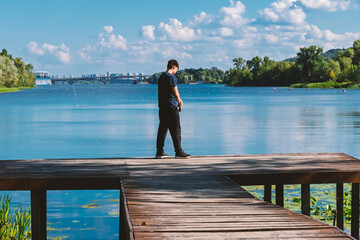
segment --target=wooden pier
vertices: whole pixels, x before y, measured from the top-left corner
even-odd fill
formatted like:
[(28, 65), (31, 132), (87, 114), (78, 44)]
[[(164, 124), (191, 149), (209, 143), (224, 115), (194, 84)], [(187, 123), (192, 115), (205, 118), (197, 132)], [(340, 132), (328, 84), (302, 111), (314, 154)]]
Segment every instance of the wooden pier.
[[(321, 238), (328, 239), (359, 239), (359, 201), (360, 161), (348, 155), (339, 153), (318, 153), (304, 154), (238, 155), (234, 156), (201, 156), (188, 159), (121, 158), (113, 159), (85, 159), (23, 160), (0, 161), (0, 190), (31, 190), (32, 226), (33, 239), (46, 239), (46, 190), (113, 189), (120, 189), (120, 239), (242, 239), (246, 238), (299, 239)], [(337, 228), (310, 218), (310, 183), (337, 183)], [(283, 188), (284, 184), (301, 184), (302, 214), (283, 208)], [(343, 183), (352, 183), (352, 218), (351, 237), (342, 231), (343, 223)], [(247, 185), (265, 185), (265, 202), (254, 197), (240, 187)], [(271, 185), (276, 185), (276, 205), (271, 203)]]

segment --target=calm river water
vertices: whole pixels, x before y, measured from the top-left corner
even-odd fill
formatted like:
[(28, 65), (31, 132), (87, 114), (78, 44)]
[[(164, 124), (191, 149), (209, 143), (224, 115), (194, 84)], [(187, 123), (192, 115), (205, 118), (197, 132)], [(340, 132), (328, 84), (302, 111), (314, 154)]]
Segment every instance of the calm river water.
[[(279, 88), (273, 92), (271, 88), (234, 88), (221, 85), (180, 85), (179, 90), (185, 106), (181, 113), (183, 149), (193, 155), (250, 154), (276, 153), (319, 152), (344, 152), (360, 159), (360, 90), (350, 90), (346, 92), (336, 89), (292, 89)], [(154, 156), (156, 135), (158, 122), (156, 85), (119, 85), (75, 85), (76, 97), (71, 85), (42, 86), (20, 92), (0, 94), (0, 160), (26, 159), (131, 157)], [(115, 191), (49, 191), (48, 196), (48, 207), (49, 237), (66, 236), (70, 239), (116, 239), (118, 235), (118, 203), (119, 193)], [(31, 198), (29, 192), (11, 192), (13, 206), (20, 204), (26, 207)], [(171, 138), (168, 134), (165, 150), (169, 155), (173, 154)]]

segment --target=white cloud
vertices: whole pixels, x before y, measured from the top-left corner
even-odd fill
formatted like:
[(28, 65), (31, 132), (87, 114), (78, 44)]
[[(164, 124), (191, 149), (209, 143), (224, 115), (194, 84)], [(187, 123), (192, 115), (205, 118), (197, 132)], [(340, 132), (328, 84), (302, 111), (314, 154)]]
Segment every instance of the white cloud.
[(223, 27), (219, 29), (219, 35), (224, 37), (233, 36), (234, 34), (234, 33), (233, 29), (225, 27)]
[(146, 25), (148, 26), (143, 26), (142, 29), (142, 36), (149, 40), (155, 40), (155, 26), (151, 25)]
[(278, 36), (277, 36), (273, 34), (266, 34), (264, 37), (266, 41), (267, 42), (271, 44), (277, 43), (279, 40)]
[(27, 44), (27, 49), (30, 53), (38, 55), (44, 55), (44, 53), (45, 53), (43, 49), (38, 48), (38, 44), (34, 41), (31, 41), (31, 42)]
[(321, 39), (323, 36), (323, 34), (321, 30), (315, 25), (309, 25), (309, 29), (307, 33), (307, 36), (310, 38)]
[(240, 27), (247, 23), (248, 21), (241, 16), (241, 15), (245, 13), (245, 6), (242, 2), (238, 1), (235, 4), (233, 1), (229, 1), (231, 2), (231, 6), (229, 7), (222, 7), (219, 12), (222, 19), (221, 18), (220, 23), (222, 26), (233, 27)]
[(328, 11), (336, 11), (341, 10), (343, 11), (349, 9), (349, 7), (352, 5), (352, 1), (350, 0), (300, 0), (300, 1), (305, 7), (313, 9), (318, 9)]
[(92, 59), (91, 57), (91, 53), (93, 53), (97, 51), (96, 47), (89, 45), (91, 44), (86, 44), (86, 46), (82, 48), (81, 52), (79, 52), (80, 58), (86, 61), (86, 62), (90, 63)]
[[(182, 67), (209, 67), (211, 62), (225, 69), (232, 66), (231, 58), (238, 57), (249, 59), (257, 55), (261, 57), (268, 55), (270, 58), (280, 60), (296, 55), (300, 46), (320, 45), (325, 49), (329, 47), (348, 47), (352, 42), (360, 37), (358, 33), (335, 34), (330, 30), (324, 30), (306, 21), (305, 8), (329, 10), (329, 7), (325, 8), (324, 3), (317, 5), (309, 0), (274, 0), (268, 7), (259, 12), (261, 20), (255, 25), (253, 20), (245, 18), (246, 7), (241, 1), (232, 1), (226, 6), (222, 7), (214, 14), (210, 14), (203, 11), (188, 19), (178, 19), (172, 18), (153, 25), (142, 26), (140, 30), (141, 40), (127, 41), (125, 37), (117, 33), (113, 26), (104, 26), (96, 42), (84, 46), (77, 57), (85, 63), (103, 67), (111, 71), (129, 71), (126, 69), (120, 70), (132, 64), (138, 67), (140, 62), (143, 72), (153, 73), (171, 58), (178, 59)], [(34, 41), (28, 44), (29, 51), (36, 55), (40, 56), (61, 50), (60, 46), (46, 45), (39, 47)], [(58, 54), (58, 58), (66, 62), (66, 55)], [(332, 2), (338, 2), (346, 0), (335, 0)]]
[(328, 29), (323, 31), (324, 38), (326, 41), (330, 41), (334, 42), (339, 41), (343, 42), (345, 41), (349, 42), (350, 40), (351, 42), (355, 40), (356, 39), (360, 38), (360, 33), (352, 33), (346, 32), (343, 34), (336, 34), (331, 31), (331, 30)]
[(161, 22), (158, 28), (160, 35), (159, 39), (162, 40), (168, 40), (186, 42), (193, 41), (197, 39), (198, 38), (197, 34), (201, 33), (199, 32), (195, 32), (195, 30), (183, 25), (180, 21), (176, 19), (170, 18), (168, 23)]
[(53, 45), (46, 43), (44, 43), (40, 48), (38, 45), (35, 41), (31, 41), (31, 42), (27, 44), (26, 49), (30, 54), (32, 54), (45, 57), (48, 56), (54, 56), (59, 60), (64, 63), (70, 63), (71, 61), (70, 49), (63, 44), (59, 46)]
[(233, 43), (235, 46), (235, 47), (239, 48), (243, 48), (248, 46), (248, 40), (246, 39), (237, 39), (239, 40), (234, 40)]
[(269, 7), (264, 9), (265, 10), (260, 11), (260, 13), (264, 18), (267, 22), (268, 21), (276, 23), (288, 23), (297, 25), (304, 24), (306, 17), (306, 13), (303, 11), (304, 10), (295, 4), (297, 0), (278, 0), (278, 1), (271, 3)]
[(116, 35), (112, 33), (113, 31), (113, 27), (111, 26), (105, 26), (104, 29), (105, 32), (100, 33), (98, 37), (99, 39), (99, 44), (104, 47), (110, 49), (116, 49), (127, 50), (127, 41), (124, 37), (120, 35)]
[(190, 25), (195, 26), (203, 25), (207, 25), (213, 22), (213, 16), (210, 15), (204, 12), (202, 12), (198, 15), (194, 15), (193, 19), (190, 24)]
[(113, 26), (104, 26), (104, 28), (103, 28), (106, 33), (110, 33), (113, 32)]

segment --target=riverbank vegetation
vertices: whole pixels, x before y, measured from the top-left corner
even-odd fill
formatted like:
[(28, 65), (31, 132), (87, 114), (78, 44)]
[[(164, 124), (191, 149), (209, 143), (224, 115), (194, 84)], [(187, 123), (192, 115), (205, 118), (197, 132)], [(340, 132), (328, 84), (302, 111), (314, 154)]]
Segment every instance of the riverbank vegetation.
[[(224, 83), (230, 86), (278, 86), (298, 88), (360, 88), (360, 40), (353, 41), (353, 46), (346, 49), (333, 49), (324, 53), (322, 48), (317, 46), (301, 47), (296, 57), (280, 61), (271, 60), (267, 55), (263, 58), (256, 56), (249, 60), (246, 60), (240, 57), (233, 59), (234, 68), (231, 68), (225, 72), (217, 68), (205, 69), (189, 69), (179, 70), (175, 75), (179, 83)], [(148, 79), (149, 83), (156, 83), (161, 73), (155, 73)]]
[(30, 209), (25, 209), (25, 210), (20, 207), (14, 210), (10, 210), (10, 204), (11, 198), (7, 195), (0, 197), (0, 240), (6, 240), (10, 239), (25, 240), (31, 239), (31, 233), (30, 229), (31, 223), (31, 214)]
[(35, 85), (35, 76), (30, 72), (34, 67), (30, 64), (25, 64), (20, 57), (15, 58), (10, 54), (8, 54), (7, 50), (4, 48), (0, 54), (0, 92), (6, 92), (18, 90), (25, 87), (25, 88), (34, 87)]
[(227, 71), (228, 76), (227, 85), (232, 86), (285, 86), (311, 88), (360, 88), (360, 40), (355, 40), (351, 48), (331, 52), (332, 56), (325, 60), (322, 47), (313, 46), (300, 48), (296, 58), (289, 61), (279, 61), (271, 60), (267, 57), (261, 58), (257, 56), (247, 61), (242, 58), (237, 58), (233, 59), (234, 67)]
[[(177, 80), (177, 83), (181, 84), (198, 83), (222, 83), (227, 80), (227, 76), (225, 72), (217, 68), (206, 69), (198, 68), (200, 69), (195, 69), (191, 68), (191, 69), (178, 70), (175, 76)], [(162, 73), (161, 71), (160, 73), (156, 73), (151, 76), (148, 80), (151, 84), (157, 83), (158, 79)]]

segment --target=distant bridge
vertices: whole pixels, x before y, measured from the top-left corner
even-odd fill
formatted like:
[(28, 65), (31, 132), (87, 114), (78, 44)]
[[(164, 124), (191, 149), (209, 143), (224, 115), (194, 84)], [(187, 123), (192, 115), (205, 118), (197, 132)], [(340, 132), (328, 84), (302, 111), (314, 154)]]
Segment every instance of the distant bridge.
[(145, 80), (152, 76), (150, 75), (134, 75), (130, 76), (126, 75), (123, 75), (119, 76), (104, 76), (84, 77), (80, 77), (60, 78), (50, 78), (52, 84), (61, 83), (62, 81), (62, 83), (66, 82), (70, 84), (75, 84), (76, 82), (83, 81), (99, 81), (105, 84), (112, 82), (121, 83), (133, 83), (135, 84), (143, 80)]

